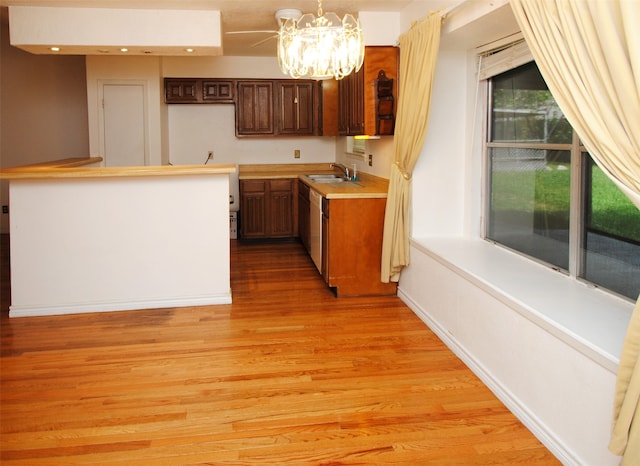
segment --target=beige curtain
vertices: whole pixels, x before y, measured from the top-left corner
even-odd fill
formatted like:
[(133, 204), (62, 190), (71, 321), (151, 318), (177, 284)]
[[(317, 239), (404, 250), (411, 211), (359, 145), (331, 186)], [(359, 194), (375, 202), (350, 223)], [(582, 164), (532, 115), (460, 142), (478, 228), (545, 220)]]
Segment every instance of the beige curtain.
[[(640, 2), (636, 0), (511, 0), (512, 8), (537, 64), (554, 97), (595, 161), (640, 209)], [(618, 373), (614, 410), (614, 424), (609, 448), (614, 454), (623, 455), (622, 465), (640, 465), (640, 299), (635, 307), (625, 340)]]
[(384, 226), (381, 272), (381, 282), (398, 281), (401, 269), (409, 263), (410, 206), (411, 183), (411, 175), (420, 154), (426, 134), (429, 117), (431, 94), (441, 30), (442, 16), (440, 12), (433, 12), (429, 16), (414, 23), (410, 29), (400, 37), (400, 88), (394, 140), (394, 162), (391, 168)]

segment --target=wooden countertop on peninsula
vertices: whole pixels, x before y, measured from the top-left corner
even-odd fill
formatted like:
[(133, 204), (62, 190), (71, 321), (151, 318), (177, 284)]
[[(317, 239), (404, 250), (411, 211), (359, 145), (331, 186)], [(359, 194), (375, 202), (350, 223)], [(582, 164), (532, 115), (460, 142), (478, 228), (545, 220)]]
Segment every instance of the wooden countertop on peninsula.
[(320, 163), (316, 164), (271, 164), (239, 165), (239, 180), (259, 179), (297, 178), (326, 198), (331, 199), (364, 198), (386, 198), (388, 190), (388, 180), (372, 175), (360, 172), (358, 182), (345, 182), (317, 183), (304, 175), (311, 174), (334, 174), (338, 172), (327, 163)]
[(71, 158), (31, 165), (7, 168), (0, 170), (0, 179), (14, 180), (19, 179), (49, 179), (72, 178), (140, 177), (157, 176), (206, 175), (219, 174), (228, 174), (236, 172), (236, 166), (232, 164), (198, 165), (183, 165), (175, 166), (171, 165), (151, 166), (105, 167), (86, 167), (89, 165), (101, 162), (103, 157), (90, 157), (86, 158)]

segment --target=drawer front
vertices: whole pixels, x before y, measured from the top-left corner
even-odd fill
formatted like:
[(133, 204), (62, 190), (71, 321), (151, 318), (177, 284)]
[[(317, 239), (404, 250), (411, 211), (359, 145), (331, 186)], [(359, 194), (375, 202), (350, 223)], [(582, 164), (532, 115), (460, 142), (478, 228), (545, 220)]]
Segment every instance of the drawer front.
[(270, 181), (270, 185), (271, 191), (292, 191), (292, 180), (290, 179), (273, 179)]
[(241, 190), (244, 192), (266, 192), (266, 180), (242, 180), (240, 184)]

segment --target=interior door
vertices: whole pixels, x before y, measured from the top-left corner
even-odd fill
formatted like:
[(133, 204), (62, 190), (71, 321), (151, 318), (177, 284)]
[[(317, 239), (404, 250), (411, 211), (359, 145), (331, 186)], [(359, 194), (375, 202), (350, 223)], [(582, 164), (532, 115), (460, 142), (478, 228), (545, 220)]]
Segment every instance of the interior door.
[(148, 158), (147, 153), (145, 83), (103, 83), (101, 88), (102, 94), (102, 119), (103, 123), (102, 132), (102, 155), (104, 159), (105, 166), (138, 166), (145, 165)]

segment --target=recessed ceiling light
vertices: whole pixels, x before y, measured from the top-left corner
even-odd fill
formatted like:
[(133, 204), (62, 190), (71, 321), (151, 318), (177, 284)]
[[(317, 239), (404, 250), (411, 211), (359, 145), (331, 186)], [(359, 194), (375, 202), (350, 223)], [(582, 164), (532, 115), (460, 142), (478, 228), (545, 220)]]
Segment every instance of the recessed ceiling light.
[(60, 48), (55, 46), (51, 47), (50, 46), (50, 50), (56, 52), (60, 51)]
[(123, 47), (123, 48), (120, 49), (121, 52), (128, 52), (128, 49)]
[(191, 48), (187, 48), (186, 50), (185, 48), (186, 52), (191, 53), (195, 50)]
[(99, 49), (98, 52), (104, 54), (109, 53), (109, 50), (105, 49)]

